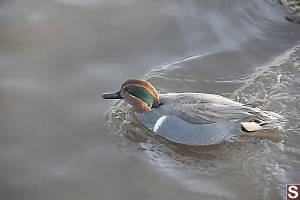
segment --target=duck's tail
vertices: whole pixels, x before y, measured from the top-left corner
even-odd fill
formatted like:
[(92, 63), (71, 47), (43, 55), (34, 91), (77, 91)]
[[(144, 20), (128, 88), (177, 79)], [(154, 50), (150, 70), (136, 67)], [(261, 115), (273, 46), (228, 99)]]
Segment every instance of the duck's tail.
[(276, 113), (267, 111), (263, 111), (263, 115), (264, 115), (266, 119), (263, 121), (255, 121), (241, 122), (242, 128), (244, 131), (248, 132), (252, 132), (262, 130), (266, 130), (271, 129), (280, 128), (284, 121), (285, 121), (283, 117), (280, 115)]

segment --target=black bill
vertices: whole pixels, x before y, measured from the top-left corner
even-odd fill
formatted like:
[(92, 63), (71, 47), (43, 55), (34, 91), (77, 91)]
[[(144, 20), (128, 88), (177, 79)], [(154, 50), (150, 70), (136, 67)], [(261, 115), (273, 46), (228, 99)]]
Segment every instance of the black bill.
[(121, 96), (120, 91), (119, 91), (115, 93), (106, 93), (102, 94), (102, 97), (105, 99), (123, 99)]

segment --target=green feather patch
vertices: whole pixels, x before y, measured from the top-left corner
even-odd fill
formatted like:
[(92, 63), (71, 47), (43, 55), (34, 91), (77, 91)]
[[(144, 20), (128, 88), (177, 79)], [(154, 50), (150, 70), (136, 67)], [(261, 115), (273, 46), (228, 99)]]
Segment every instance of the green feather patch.
[(145, 102), (149, 107), (151, 107), (153, 102), (155, 99), (155, 98), (152, 94), (152, 93), (148, 91), (148, 90), (143, 87), (134, 85), (128, 85), (130, 86), (126, 86), (125, 89), (129, 94), (138, 98)]

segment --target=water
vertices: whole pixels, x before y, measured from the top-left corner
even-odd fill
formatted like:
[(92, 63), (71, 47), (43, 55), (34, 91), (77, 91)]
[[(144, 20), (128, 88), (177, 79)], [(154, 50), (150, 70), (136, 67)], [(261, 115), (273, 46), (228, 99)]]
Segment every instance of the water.
[[(148, 1), (54, 0), (48, 1), (26, 0), (0, 1), (0, 124), (0, 199), (156, 199), (284, 199), (285, 183), (300, 183), (300, 126), (300, 71), (299, 57), (300, 25), (285, 18), (291, 13), (276, 1), (226, 1), (222, 0), (204, 1)], [(234, 141), (207, 147), (193, 147), (172, 143), (144, 129), (133, 116), (131, 107), (123, 102), (116, 101), (112, 104), (99, 98), (101, 92), (118, 90), (122, 82), (133, 77), (148, 79), (161, 92), (202, 92), (219, 94), (245, 103), (264, 97), (269, 101), (261, 108), (282, 114), (288, 122), (279, 130), (265, 132), (238, 138)]]

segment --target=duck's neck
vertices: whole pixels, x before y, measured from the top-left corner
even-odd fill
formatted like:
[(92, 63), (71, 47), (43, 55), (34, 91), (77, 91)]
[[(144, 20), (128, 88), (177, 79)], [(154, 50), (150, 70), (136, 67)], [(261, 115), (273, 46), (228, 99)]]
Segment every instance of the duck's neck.
[(158, 100), (159, 101), (154, 101), (152, 105), (152, 108), (157, 108), (163, 104), (162, 102)]

